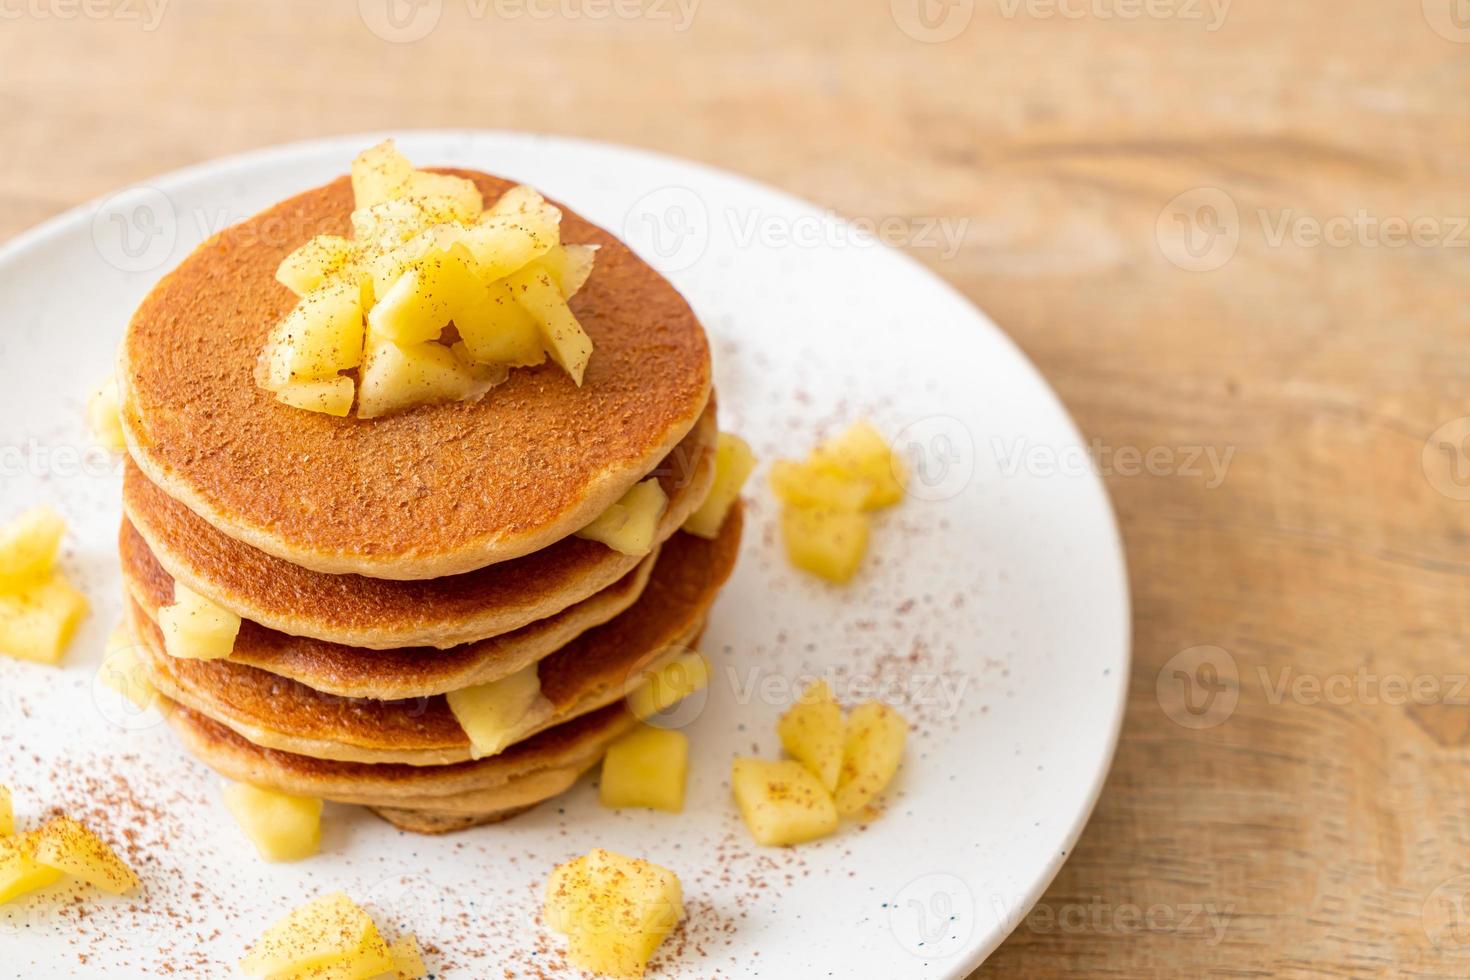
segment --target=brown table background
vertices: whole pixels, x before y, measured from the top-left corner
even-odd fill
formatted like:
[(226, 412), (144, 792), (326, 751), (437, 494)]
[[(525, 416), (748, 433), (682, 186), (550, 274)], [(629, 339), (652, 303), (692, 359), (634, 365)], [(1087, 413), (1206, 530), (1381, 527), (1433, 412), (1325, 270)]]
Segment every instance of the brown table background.
[[(1048, 0), (926, 0), (928, 20), (915, 19), (916, 0), (682, 0), (632, 18), (587, 16), (601, 0), (531, 0), (535, 10), (581, 13), (537, 20), (516, 0), (489, 6), (446, 0), (438, 27), (416, 43), (387, 43), (367, 29), (356, 2), (166, 2), (156, 23), (141, 0), (87, 13), (65, 0), (9, 0), (0, 9), (0, 238), (77, 203), (160, 172), (261, 145), (340, 132), (432, 125), (542, 130), (641, 145), (739, 170), (857, 218), (901, 219), (909, 249), (986, 309), (1037, 362), (1098, 446), (1130, 551), (1136, 639), (1129, 714), (1114, 771), (1086, 835), (1043, 901), (979, 975), (1470, 976), (1470, 860), (1467, 551), (1470, 528), (1470, 425), (1433, 433), (1470, 413), (1470, 9), (1454, 0)], [(922, 232), (931, 217), (967, 222), (955, 254)], [(1187, 682), (1227, 686), (1204, 716), (1186, 711)], [(1232, 453), (1222, 481), (1190, 455)]]

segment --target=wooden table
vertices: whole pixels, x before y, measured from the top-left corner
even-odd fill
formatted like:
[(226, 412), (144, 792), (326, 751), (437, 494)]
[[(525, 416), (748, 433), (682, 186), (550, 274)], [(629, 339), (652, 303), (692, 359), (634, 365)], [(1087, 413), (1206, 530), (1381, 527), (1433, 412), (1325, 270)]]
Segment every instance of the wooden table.
[[(1129, 715), (1115, 767), (1088, 831), (1040, 905), (982, 971), (981, 976), (1470, 975), (1470, 688), (1465, 644), (1470, 535), (1470, 229), (1470, 21), (1452, 19), (1451, 0), (1237, 0), (934, 0), (920, 19), (913, 0), (794, 3), (783, 0), (660, 0), (644, 17), (597, 16), (599, 0), (447, 1), (437, 27), (421, 40), (393, 44), (372, 34), (354, 3), (172, 1), (156, 21), (139, 0), (108, 16), (88, 16), (63, 0), (4, 3), (0, 23), (0, 238), (71, 205), (156, 173), (262, 144), (401, 124), (546, 130), (648, 146), (736, 169), (859, 218), (900, 218), (905, 246), (984, 307), (1040, 365), (1095, 443), (1127, 537), (1135, 599), (1136, 646)], [(964, 225), (956, 249), (923, 230), (934, 218)], [(415, 21), (388, 22), (363, 3), (381, 33), (414, 33)]]

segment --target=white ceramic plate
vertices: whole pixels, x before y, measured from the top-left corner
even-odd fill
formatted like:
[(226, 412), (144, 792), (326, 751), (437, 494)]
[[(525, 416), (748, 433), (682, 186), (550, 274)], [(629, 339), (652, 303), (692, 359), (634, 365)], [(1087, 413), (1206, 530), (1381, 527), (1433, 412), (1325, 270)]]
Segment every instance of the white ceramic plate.
[[(154, 281), (208, 234), (339, 173), (375, 136), (347, 137), (271, 149), (174, 173), (65, 214), (0, 249), (0, 512), (46, 501), (65, 512), (72, 529), (64, 567), (93, 600), (94, 611), (59, 670), (0, 659), (0, 780), (14, 786), (23, 825), (55, 805), (133, 839), (128, 851), (147, 883), (143, 898), (112, 899), (64, 884), (0, 909), (0, 943), (20, 974), (106, 977), (172, 968), (220, 973), (266, 925), (311, 894), (339, 888), (372, 905), (386, 928), (411, 928), (438, 951), (432, 963), (444, 976), (557, 975), (562, 944), (539, 926), (539, 888), (553, 864), (600, 845), (675, 868), (685, 884), (689, 924), (658, 956), (655, 975), (687, 977), (964, 977), (1019, 923), (1069, 853), (1102, 787), (1120, 724), (1130, 656), (1124, 559), (1106, 495), (1063, 408), (1033, 367), (980, 311), (922, 267), (814, 206), (725, 172), (632, 149), (518, 134), (435, 132), (400, 137), (401, 148), (420, 165), (461, 164), (531, 182), (627, 240), (684, 291), (713, 338), (722, 425), (746, 435), (764, 460), (800, 454), (843, 422), (866, 416), (895, 438), (916, 469), (910, 499), (876, 519), (867, 565), (850, 588), (831, 588), (790, 569), (781, 553), (763, 467), (750, 482), (748, 532), (739, 569), (715, 609), (704, 645), (718, 676), (702, 709), (685, 712), (694, 752), (684, 815), (600, 809), (590, 777), (565, 797), (505, 824), (438, 839), (401, 834), (360, 809), (330, 806), (321, 856), (289, 866), (262, 864), (219, 805), (216, 776), (184, 755), (154, 711), (138, 715), (96, 683), (105, 637), (120, 612), (114, 545), (119, 516), (117, 464), (92, 448), (82, 424), (87, 390), (105, 376), (129, 314)], [(805, 676), (823, 673), (846, 702), (876, 695), (901, 705), (916, 727), (882, 819), (793, 850), (753, 847), (729, 798), (728, 769), (735, 754), (778, 755), (774, 723)]]

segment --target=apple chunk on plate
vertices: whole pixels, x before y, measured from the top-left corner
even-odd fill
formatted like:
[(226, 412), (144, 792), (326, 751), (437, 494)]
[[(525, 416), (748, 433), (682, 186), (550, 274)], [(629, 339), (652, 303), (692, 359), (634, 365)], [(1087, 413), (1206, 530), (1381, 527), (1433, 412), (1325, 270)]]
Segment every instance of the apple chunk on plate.
[(319, 967), (341, 967), (345, 975), (358, 978), (370, 976), (392, 969), (393, 961), (387, 944), (369, 915), (343, 892), (335, 892), (321, 897), (293, 911), (266, 931), (240, 962), (240, 971), (251, 977), (294, 976)]
[(838, 814), (831, 795), (813, 773), (800, 763), (793, 761), (770, 761), (752, 758), (736, 758), (732, 771), (732, 789), (743, 818), (755, 840), (765, 846), (785, 846), (809, 841), (831, 834), (838, 826)]
[(50, 577), (67, 526), (60, 514), (48, 507), (34, 507), (22, 513), (10, 522), (0, 527), (0, 591), (12, 591), (39, 584)]

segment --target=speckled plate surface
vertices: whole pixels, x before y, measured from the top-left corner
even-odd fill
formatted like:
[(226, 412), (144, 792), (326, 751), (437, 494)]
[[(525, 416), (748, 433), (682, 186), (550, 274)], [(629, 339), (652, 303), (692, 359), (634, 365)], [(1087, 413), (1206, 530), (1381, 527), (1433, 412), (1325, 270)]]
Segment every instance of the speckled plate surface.
[[(712, 335), (723, 425), (747, 436), (764, 460), (800, 454), (842, 423), (865, 415), (894, 438), (916, 472), (907, 501), (876, 520), (867, 564), (851, 587), (831, 588), (791, 570), (781, 554), (763, 466), (751, 481), (742, 564), (713, 612), (704, 646), (717, 671), (710, 693), (678, 713), (693, 742), (687, 811), (681, 816), (600, 809), (591, 778), (564, 798), (502, 825), (438, 839), (401, 834), (359, 809), (328, 806), (322, 854), (294, 866), (262, 864), (221, 808), (217, 777), (185, 756), (156, 713), (136, 713), (97, 681), (104, 639), (121, 610), (115, 555), (120, 467), (88, 441), (82, 419), (87, 390), (105, 375), (129, 313), (154, 280), (204, 237), (289, 194), (330, 179), (375, 135), (275, 148), (165, 176), (66, 214), (0, 248), (0, 516), (47, 501), (71, 521), (64, 569), (93, 599), (94, 611), (59, 670), (0, 659), (0, 781), (13, 786), (22, 826), (60, 807), (117, 839), (146, 882), (143, 894), (117, 900), (63, 883), (0, 909), (0, 948), (19, 975), (100, 977), (225, 972), (266, 925), (311, 894), (341, 888), (371, 906), (384, 929), (417, 931), (439, 976), (574, 976), (538, 918), (540, 889), (552, 865), (599, 845), (672, 867), (684, 881), (689, 921), (660, 952), (651, 975), (686, 977), (964, 977), (1016, 926), (1065, 859), (1091, 810), (1113, 754), (1128, 674), (1128, 602), (1122, 553), (1107, 498), (1066, 413), (1031, 365), (976, 308), (916, 263), (818, 208), (725, 172), (629, 149), (518, 134), (438, 132), (399, 137), (414, 162), (471, 166), (535, 183), (625, 239), (684, 291)], [(732, 756), (779, 753), (773, 723), (810, 676), (822, 675), (849, 704), (875, 695), (900, 705), (915, 724), (907, 758), (880, 820), (794, 850), (753, 847), (728, 796)]]

